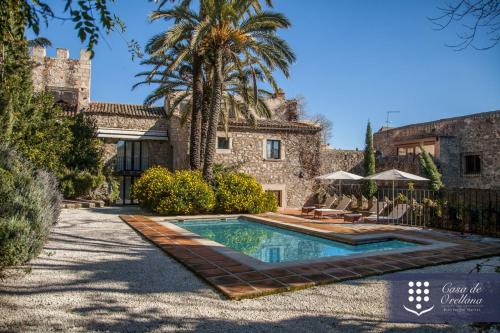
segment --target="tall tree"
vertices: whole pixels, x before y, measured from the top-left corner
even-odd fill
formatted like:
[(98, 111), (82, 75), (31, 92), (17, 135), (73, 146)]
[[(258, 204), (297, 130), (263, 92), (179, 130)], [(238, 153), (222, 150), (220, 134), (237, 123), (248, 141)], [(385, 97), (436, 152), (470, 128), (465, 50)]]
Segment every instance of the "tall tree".
[(24, 34), (27, 22), (25, 3), (23, 0), (5, 0), (0, 2), (0, 141), (8, 141), (10, 140), (17, 115), (23, 112), (27, 109), (30, 103), (32, 94), (31, 63), (28, 52), (28, 44)]
[[(365, 141), (364, 160), (363, 164), (365, 172), (365, 176), (373, 175), (376, 170), (375, 157), (375, 153), (373, 145), (373, 138), (371, 124), (368, 120), (366, 131)], [(377, 186), (374, 180), (363, 180), (362, 190), (363, 194), (366, 198), (370, 199), (374, 197), (377, 191)]]
[(429, 188), (435, 191), (437, 191), (442, 188), (443, 184), (441, 180), (441, 175), (431, 155), (420, 145), (421, 154), (420, 152), (419, 158), (420, 164), (426, 176), (430, 180), (429, 184)]
[[(193, 100), (197, 99), (198, 103), (192, 103), (191, 117), (201, 115), (203, 125), (194, 127), (192, 139), (198, 138), (198, 128), (205, 144), (199, 151), (204, 151), (203, 169), (205, 178), (211, 180), (213, 160), (215, 154), (216, 134), (220, 119), (226, 88), (226, 67), (232, 65), (240, 72), (240, 94), (245, 105), (251, 103), (255, 106), (258, 100), (258, 93), (257, 83), (259, 76), (256, 69), (261, 73), (260, 78), (267, 81), (277, 90), (271, 71), (278, 68), (288, 77), (288, 64), (296, 58), (286, 43), (276, 35), (277, 29), (290, 27), (288, 21), (282, 14), (261, 11), (259, 1), (253, 0), (238, 1), (234, 0), (200, 0), (200, 14), (193, 12), (186, 5), (187, 1), (169, 10), (160, 10), (153, 13), (152, 18), (156, 20), (161, 18), (175, 21), (174, 25), (166, 32), (154, 36), (148, 44), (148, 53), (157, 55), (175, 47), (182, 49), (168, 67), (166, 72), (173, 70), (187, 59), (193, 64), (194, 56), (203, 54), (206, 83), (202, 89), (197, 88), (199, 94), (203, 89), (202, 99), (195, 98), (193, 88)], [(195, 110), (202, 110), (208, 101), (209, 111), (207, 115)], [(247, 69), (251, 69), (253, 73), (249, 76), (243, 72)], [(207, 97), (207, 85), (210, 90)], [(196, 80), (193, 79), (193, 87)], [(196, 162), (193, 156), (192, 162)]]
[[(282, 14), (265, 11), (259, 11), (251, 12), (250, 9), (255, 2), (251, 0), (212, 0), (207, 2), (205, 24), (198, 26), (197, 31), (201, 32), (192, 40), (195, 44), (206, 42), (213, 55), (213, 69), (211, 87), (211, 95), (207, 139), (205, 151), (205, 162), (203, 168), (203, 175), (210, 182), (213, 178), (213, 166), (216, 144), (216, 134), (219, 123), (223, 94), (224, 68), (230, 61), (239, 66), (245, 59), (257, 64), (264, 62), (268, 68), (281, 70), (288, 77), (288, 65), (295, 60), (295, 56), (285, 41), (278, 37), (276, 33), (277, 29), (290, 27), (290, 22)], [(253, 78), (254, 94), (257, 95), (257, 79)]]

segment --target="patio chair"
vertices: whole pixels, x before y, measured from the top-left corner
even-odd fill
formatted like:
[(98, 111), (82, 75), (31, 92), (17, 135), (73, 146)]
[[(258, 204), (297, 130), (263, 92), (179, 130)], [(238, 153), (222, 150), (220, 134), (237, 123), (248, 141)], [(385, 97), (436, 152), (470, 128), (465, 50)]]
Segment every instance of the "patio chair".
[(408, 204), (397, 204), (391, 211), (387, 216), (378, 216), (378, 220), (376, 214), (371, 215), (365, 218), (365, 221), (374, 222), (380, 221), (387, 222), (396, 222), (400, 220), (406, 213), (409, 207)]
[(387, 202), (383, 201), (380, 202), (380, 203), (376, 200), (375, 199), (372, 205), (366, 212), (370, 216), (375, 215), (379, 214), (378, 215), (382, 214), (385, 209), (387, 206)]
[[(318, 208), (318, 205), (314, 205), (310, 206), (303, 206), (301, 210), (302, 214), (306, 214), (306, 215)], [(331, 207), (335, 200), (335, 196), (331, 196), (327, 198), (323, 204), (326, 207)]]
[(346, 213), (349, 213), (348, 208), (352, 202), (352, 200), (350, 197), (344, 196), (339, 202), (335, 209), (328, 208), (324, 208), (314, 209), (314, 218), (318, 217), (319, 218), (325, 216), (340, 216)]

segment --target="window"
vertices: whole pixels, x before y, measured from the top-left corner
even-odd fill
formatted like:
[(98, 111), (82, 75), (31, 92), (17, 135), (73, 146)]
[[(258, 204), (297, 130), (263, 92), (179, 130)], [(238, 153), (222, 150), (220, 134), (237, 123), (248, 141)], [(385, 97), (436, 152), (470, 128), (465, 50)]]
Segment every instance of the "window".
[(424, 147), (423, 147), (426, 152), (433, 156), (435, 156), (435, 145), (433, 144), (425, 144)]
[(226, 137), (217, 137), (217, 149), (230, 149), (230, 139)]
[(281, 159), (281, 141), (279, 140), (267, 140), (266, 158), (269, 159), (277, 159), (277, 160)]
[(421, 153), (422, 152), (420, 147), (422, 146), (424, 150), (434, 156), (435, 154), (435, 143), (430, 141), (429, 142), (425, 141), (427, 142), (420, 143), (416, 143), (406, 144), (402, 146), (398, 146), (397, 149), (397, 155), (400, 156), (417, 155)]
[(464, 158), (464, 174), (467, 175), (479, 175), (481, 172), (481, 160), (480, 155), (475, 154), (473, 155), (465, 155)]
[(147, 169), (149, 166), (149, 158), (147, 146), (147, 142), (135, 141), (123, 141), (121, 140), (117, 142), (117, 148), (116, 171), (141, 171)]
[(282, 191), (278, 190), (268, 190), (265, 192), (269, 192), (275, 195), (278, 205), (278, 207), (282, 207)]

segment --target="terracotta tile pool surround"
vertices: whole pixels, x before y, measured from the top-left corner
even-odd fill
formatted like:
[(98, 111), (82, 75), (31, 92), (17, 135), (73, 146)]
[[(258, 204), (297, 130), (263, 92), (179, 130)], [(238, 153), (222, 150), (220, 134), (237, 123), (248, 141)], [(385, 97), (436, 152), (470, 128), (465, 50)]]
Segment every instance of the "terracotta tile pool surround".
[(162, 219), (159, 223), (148, 217), (137, 215), (125, 215), (120, 218), (147, 239), (214, 287), (230, 299), (239, 299), (250, 298), (345, 280), (358, 278), (427, 266), (491, 256), (500, 255), (500, 246), (428, 234), (422, 234), (409, 230), (385, 230), (360, 234), (334, 234), (314, 227), (283, 222), (271, 217), (240, 215), (246, 219), (354, 245), (376, 240), (396, 239), (418, 243), (420, 246), (411, 248), (333, 257), (325, 257), (300, 262), (266, 263), (196, 235), (168, 222), (177, 218)]

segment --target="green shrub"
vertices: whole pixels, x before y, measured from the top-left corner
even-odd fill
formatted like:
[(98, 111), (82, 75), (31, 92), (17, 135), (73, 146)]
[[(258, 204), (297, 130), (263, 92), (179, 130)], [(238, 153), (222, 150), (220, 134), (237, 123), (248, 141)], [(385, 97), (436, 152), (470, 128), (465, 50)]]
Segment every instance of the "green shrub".
[(162, 167), (154, 167), (147, 170), (140, 179), (135, 182), (132, 191), (132, 196), (139, 201), (140, 206), (160, 214), (169, 215), (189, 215), (210, 212), (214, 206), (215, 202), (215, 197), (212, 189), (202, 178), (201, 173), (194, 171), (179, 171), (172, 173)]
[(243, 173), (232, 172), (228, 173), (218, 173), (215, 178), (216, 211), (223, 213), (260, 213), (268, 211), (276, 211), (277, 205), (275, 196), (270, 193), (266, 193), (254, 177)]
[(259, 213), (277, 210), (277, 199), (272, 193), (266, 193), (258, 182), (251, 176), (246, 174), (233, 172), (220, 172), (216, 174), (214, 190), (204, 179), (199, 171), (178, 171), (173, 173), (162, 167), (154, 167), (147, 170), (134, 184), (132, 188), (132, 197), (138, 200), (141, 207), (163, 215), (190, 215), (210, 212), (214, 209), (221, 213)]
[(166, 195), (168, 195), (169, 186), (173, 181), (173, 174), (165, 168), (157, 166), (154, 166), (145, 171), (141, 177), (134, 182), (132, 189), (132, 197), (138, 200), (141, 207), (154, 211), (160, 200)]
[(258, 207), (257, 213), (267, 212), (273, 212), (277, 211), (278, 207), (278, 204), (276, 196), (273, 193), (269, 192), (264, 192), (264, 195), (262, 195), (257, 207)]
[(51, 226), (57, 221), (60, 211), (60, 195), (56, 178), (44, 171), (35, 171), (29, 163), (23, 160), (10, 148), (4, 145), (0, 145), (0, 196), (3, 200), (0, 200), (0, 270), (7, 266), (22, 264), (29, 260), (40, 252), (47, 237)]
[(215, 204), (215, 198), (213, 190), (203, 178), (200, 172), (187, 170), (185, 171), (176, 171), (170, 183), (166, 186), (167, 190), (165, 194), (160, 200), (154, 211), (160, 214), (171, 215), (190, 215), (209, 212), (212, 210)]
[(106, 179), (104, 175), (100, 174), (94, 175), (87, 170), (79, 171), (81, 170), (70, 170), (61, 180), (61, 189), (65, 198), (72, 199), (78, 198), (82, 198), (95, 199), (93, 192), (97, 190), (105, 184)]

